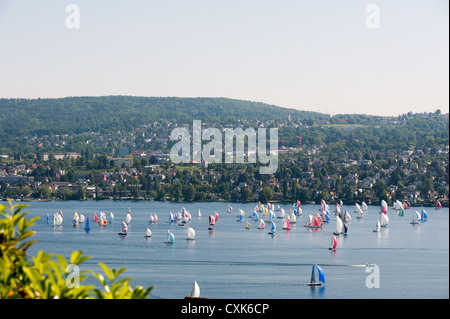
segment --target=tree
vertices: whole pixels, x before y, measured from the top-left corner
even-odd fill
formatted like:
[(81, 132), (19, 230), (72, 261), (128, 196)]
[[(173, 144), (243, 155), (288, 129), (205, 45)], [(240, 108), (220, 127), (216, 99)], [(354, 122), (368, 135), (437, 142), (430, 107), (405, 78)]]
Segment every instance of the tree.
[(245, 202), (251, 200), (251, 196), (252, 194), (251, 190), (247, 187), (243, 187), (241, 188), (240, 197), (240, 201)]
[(271, 188), (266, 186), (267, 187), (263, 187), (259, 193), (259, 201), (262, 203), (266, 203), (270, 201), (273, 197), (274, 192), (273, 191)]
[(385, 197), (387, 193), (387, 185), (384, 179), (378, 179), (373, 188), (376, 196), (379, 198)]
[(196, 194), (196, 190), (194, 186), (192, 185), (183, 185), (182, 190), (182, 196), (183, 194), (184, 201), (191, 202), (194, 200)]

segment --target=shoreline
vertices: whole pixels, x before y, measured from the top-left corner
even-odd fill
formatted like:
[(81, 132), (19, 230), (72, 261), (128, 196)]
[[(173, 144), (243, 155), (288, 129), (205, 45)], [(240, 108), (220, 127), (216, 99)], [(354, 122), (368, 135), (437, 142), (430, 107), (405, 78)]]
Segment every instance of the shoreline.
[[(251, 203), (255, 203), (254, 201), (250, 201), (244, 202), (224, 200), (208, 201), (194, 201), (190, 202), (178, 201), (173, 201), (167, 200), (161, 201), (150, 199), (135, 199), (131, 198), (113, 199), (106, 198), (102, 199), (96, 199), (74, 200), (48, 199), (9, 199), (13, 202), (48, 202), (57, 201), (66, 202), (81, 201), (79, 202), (88, 201), (121, 201), (144, 202), (151, 202), (155, 201), (157, 202), (180, 203), (215, 203), (219, 202), (226, 203), (240, 203), (244, 204)], [(436, 205), (429, 203), (421, 203), (419, 204), (412, 204), (407, 207), (430, 207), (434, 208)], [(292, 202), (278, 201), (270, 201), (271, 204), (292, 205)], [(309, 201), (301, 204), (303, 205), (319, 205), (321, 204)], [(449, 203), (444, 201), (445, 202), (441, 202), (442, 207), (449, 207)], [(373, 204), (368, 204), (368, 206), (378, 206), (379, 202)], [(350, 206), (354, 205), (354, 203), (348, 204), (343, 205)], [(3, 197), (2, 201), (7, 201), (7, 199)], [(334, 205), (337, 203), (332, 203), (329, 205)], [(388, 203), (389, 207), (393, 205)]]

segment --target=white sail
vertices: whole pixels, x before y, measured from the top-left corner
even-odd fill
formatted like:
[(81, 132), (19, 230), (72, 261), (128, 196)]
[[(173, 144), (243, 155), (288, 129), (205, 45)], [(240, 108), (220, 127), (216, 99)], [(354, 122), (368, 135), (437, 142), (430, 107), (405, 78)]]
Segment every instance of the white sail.
[(85, 216), (82, 214), (80, 214), (79, 222), (82, 223), (86, 222), (85, 221)]
[(345, 218), (344, 216), (345, 221), (347, 221), (347, 222), (352, 220), (351, 216), (350, 215), (347, 211), (344, 211)]
[(369, 210), (368, 209), (368, 208), (367, 204), (363, 201), (361, 207), (362, 205), (362, 210), (365, 211)]
[(290, 223), (295, 224), (296, 222), (296, 216), (292, 210), (290, 218)]
[(129, 224), (131, 220), (131, 216), (130, 212), (127, 212), (126, 218), (125, 222), (127, 223), (125, 224)]
[(194, 240), (195, 238), (195, 230), (193, 228), (189, 227), (187, 231), (187, 235), (186, 239), (189, 240)]
[(380, 220), (377, 219), (376, 224), (376, 229), (375, 227), (374, 232), (378, 232), (382, 229), (381, 228)]
[(357, 213), (358, 213), (360, 209), (361, 209), (359, 204), (357, 203), (355, 203), (355, 208), (354, 212)]
[(362, 218), (364, 214), (362, 209), (360, 208), (362, 207), (358, 207), (356, 213), (357, 213), (356, 217), (358, 218)]
[(201, 217), (202, 215), (200, 208), (198, 212), (198, 217)]
[(285, 218), (285, 214), (286, 216), (285, 211), (282, 207), (279, 211), (280, 211), (280, 212), (277, 218), (281, 218), (279, 219)]
[(195, 280), (192, 288), (190, 297), (195, 298), (199, 298), (200, 294), (200, 289), (196, 281)]
[(411, 224), (418, 224), (421, 219), (421, 214), (420, 216), (419, 212), (415, 211), (415, 213), (413, 215), (412, 219)]
[(340, 235), (338, 234), (343, 233), (343, 223), (340, 217), (338, 216), (336, 216), (336, 230), (334, 234), (336, 235)]
[(145, 237), (151, 237), (152, 233), (150, 229), (149, 230), (148, 226), (146, 232)]
[(341, 207), (338, 205), (336, 205), (335, 212), (336, 215), (339, 215), (341, 212)]
[(387, 226), (389, 222), (389, 218), (388, 218), (387, 214), (382, 213), (381, 216), (381, 227), (385, 227)]

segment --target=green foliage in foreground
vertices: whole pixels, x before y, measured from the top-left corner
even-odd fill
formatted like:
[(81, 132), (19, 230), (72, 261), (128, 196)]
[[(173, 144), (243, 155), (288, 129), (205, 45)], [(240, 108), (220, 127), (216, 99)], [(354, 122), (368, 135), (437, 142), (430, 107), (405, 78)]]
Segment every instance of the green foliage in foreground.
[[(25, 218), (29, 213), (21, 211), (28, 205), (13, 205), (9, 200), (9, 206), (0, 205), (0, 299), (123, 299), (146, 299), (153, 286), (146, 288), (138, 285), (134, 290), (130, 285), (131, 278), (125, 278), (118, 280), (119, 275), (125, 272), (125, 267), (118, 270), (109, 268), (104, 263), (99, 263), (107, 279), (102, 274), (91, 271), (80, 271), (75, 283), (72, 270), (91, 257), (83, 256), (81, 251), (74, 251), (68, 261), (61, 255), (54, 255), (40, 251), (30, 261), (27, 255), (27, 251), (36, 241), (28, 240), (36, 233), (29, 229), (39, 217)], [(84, 285), (80, 283), (91, 273), (100, 282), (101, 290), (92, 285)]]

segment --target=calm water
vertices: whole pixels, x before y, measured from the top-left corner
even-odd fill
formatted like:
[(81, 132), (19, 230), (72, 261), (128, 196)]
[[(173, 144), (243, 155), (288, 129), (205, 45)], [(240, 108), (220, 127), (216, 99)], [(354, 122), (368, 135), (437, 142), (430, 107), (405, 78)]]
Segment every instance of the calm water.
[[(347, 236), (337, 236), (338, 246), (335, 252), (329, 250), (331, 235), (335, 230), (334, 205), (331, 205), (331, 221), (320, 230), (313, 230), (303, 227), (307, 214), (318, 211), (319, 205), (302, 205), (303, 213), (289, 231), (282, 230), (282, 219), (276, 219), (277, 231), (274, 236), (268, 234), (269, 226), (264, 230), (257, 230), (257, 221), (248, 218), (255, 204), (232, 203), (234, 213), (226, 213), (229, 203), (173, 203), (117, 201), (55, 201), (51, 202), (31, 202), (26, 211), (30, 211), (32, 216), (41, 216), (35, 226), (37, 243), (29, 250), (32, 257), (40, 250), (69, 257), (73, 250), (81, 250), (92, 258), (82, 265), (82, 269), (101, 271), (97, 263), (102, 262), (113, 268), (127, 267), (123, 276), (134, 278), (131, 285), (156, 286), (149, 297), (178, 299), (190, 294), (193, 281), (197, 281), (201, 289), (201, 297), (241, 299), (253, 298), (260, 299), (332, 298), (336, 299), (377, 298), (449, 298), (449, 208), (438, 211), (431, 207), (425, 208), (428, 214), (428, 221), (415, 225), (410, 224), (412, 213), (416, 210), (420, 212), (423, 207), (409, 208), (401, 218), (390, 206), (388, 213), (390, 220), (389, 226), (378, 233), (373, 232), (380, 210), (378, 206), (370, 207), (363, 219), (355, 219), (354, 207), (343, 206), (352, 216)], [(196, 239), (192, 241), (185, 240), (187, 227), (167, 223), (170, 211), (180, 211), (183, 205), (192, 215), (190, 226), (196, 230)], [(326, 284), (320, 287), (312, 288), (305, 285), (310, 280), (311, 268), (315, 263), (321, 266), (326, 276)], [(380, 288), (370, 288), (366, 287), (366, 278), (373, 273), (366, 272), (365, 263), (377, 264), (379, 270)], [(115, 214), (115, 220), (104, 229), (92, 221), (94, 211), (98, 216), (100, 211)], [(72, 224), (72, 218), (75, 211), (90, 218), (91, 232), (85, 233), (83, 224), (76, 228)], [(117, 234), (129, 208), (132, 216), (128, 235), (124, 237)], [(63, 227), (52, 227), (52, 214), (60, 210), (64, 213)], [(218, 211), (220, 217), (213, 231), (208, 231), (208, 215)], [(245, 211), (245, 219), (250, 221), (252, 229), (245, 229), (245, 223), (238, 222), (236, 217), (239, 207)], [(168, 228), (176, 235), (174, 244), (165, 244)], [(157, 214), (159, 219), (157, 224), (148, 224), (150, 213)], [(144, 238), (147, 225), (152, 231), (152, 238)], [(96, 280), (90, 275), (85, 283), (97, 284)], [(45, 223), (48, 212), (51, 219), (50, 224)], [(287, 212), (292, 205), (281, 205)], [(200, 208), (203, 217), (197, 216)]]

